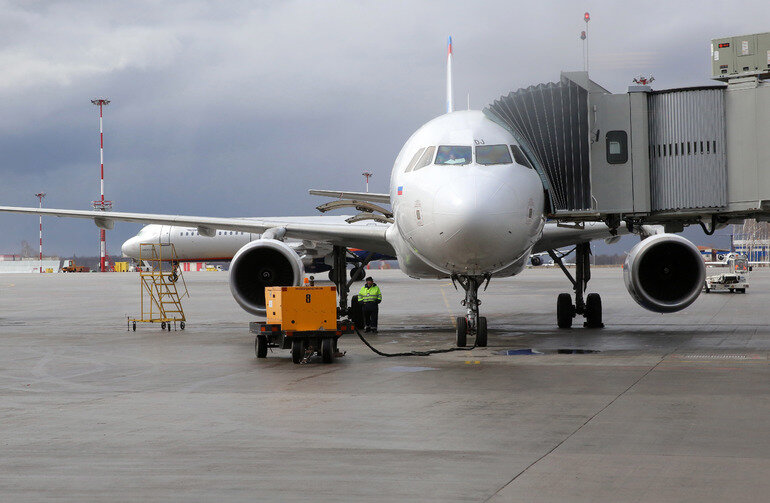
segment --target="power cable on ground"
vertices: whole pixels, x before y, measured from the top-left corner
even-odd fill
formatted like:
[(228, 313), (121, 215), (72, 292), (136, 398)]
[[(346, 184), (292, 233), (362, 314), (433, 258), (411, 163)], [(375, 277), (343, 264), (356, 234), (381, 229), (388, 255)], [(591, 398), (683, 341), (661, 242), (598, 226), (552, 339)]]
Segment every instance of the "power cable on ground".
[(386, 353), (377, 349), (366, 340), (357, 327), (355, 331), (358, 336), (367, 347), (375, 353), (381, 356), (388, 357), (415, 356), (428, 356), (433, 354), (446, 353), (457, 351), (469, 351), (475, 349), (476, 346), (475, 341), (473, 346), (469, 347), (456, 347), (423, 351), (418, 351), (414, 350), (409, 352), (393, 353)]

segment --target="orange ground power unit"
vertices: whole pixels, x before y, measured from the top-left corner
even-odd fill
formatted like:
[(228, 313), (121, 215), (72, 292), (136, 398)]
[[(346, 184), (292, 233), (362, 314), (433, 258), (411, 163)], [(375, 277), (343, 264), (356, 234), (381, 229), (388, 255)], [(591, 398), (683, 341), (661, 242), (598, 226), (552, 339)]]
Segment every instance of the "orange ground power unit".
[(267, 324), (281, 324), (281, 330), (289, 331), (337, 330), (336, 287), (325, 287), (265, 287), (266, 297)]

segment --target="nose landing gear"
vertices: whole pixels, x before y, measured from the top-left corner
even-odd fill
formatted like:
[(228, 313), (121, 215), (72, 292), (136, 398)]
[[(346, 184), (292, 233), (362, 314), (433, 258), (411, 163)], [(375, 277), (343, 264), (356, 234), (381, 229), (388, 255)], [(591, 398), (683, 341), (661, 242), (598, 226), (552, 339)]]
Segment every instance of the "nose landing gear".
[(458, 347), (465, 347), (467, 343), (467, 335), (475, 335), (476, 339), (475, 347), (487, 347), (487, 321), (485, 317), (479, 316), (479, 306), (481, 302), (478, 298), (478, 290), (482, 283), (484, 283), (484, 291), (488, 285), (491, 277), (490, 275), (476, 276), (452, 275), (451, 278), (456, 289), (458, 282), (465, 292), (465, 299), (460, 302), (467, 310), (466, 317), (456, 317), (456, 343)]
[(560, 293), (557, 300), (557, 323), (559, 328), (571, 328), (574, 316), (581, 315), (585, 317), (584, 328), (603, 328), (602, 315), (602, 304), (600, 295), (596, 293), (588, 294), (584, 301), (584, 292), (590, 279), (590, 243), (582, 243), (575, 246), (576, 266), (575, 279), (563, 264), (562, 257), (558, 255), (552, 250), (548, 251), (549, 255), (562, 270), (573, 285), (575, 294), (575, 301), (573, 305), (570, 293)]

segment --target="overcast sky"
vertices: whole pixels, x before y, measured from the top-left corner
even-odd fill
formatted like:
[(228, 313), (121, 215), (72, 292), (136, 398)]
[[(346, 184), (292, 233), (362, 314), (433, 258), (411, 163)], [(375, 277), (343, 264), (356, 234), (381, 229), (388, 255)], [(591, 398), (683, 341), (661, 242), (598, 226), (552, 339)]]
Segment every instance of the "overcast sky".
[[(710, 83), (709, 43), (712, 38), (770, 30), (769, 2), (669, 2), (649, 2), (385, 1), (195, 2), (157, 1), (105, 2), (0, 1), (0, 204), (35, 206), (34, 192), (46, 191), (46, 207), (86, 209), (99, 193), (98, 111), (89, 100), (102, 96), (113, 101), (104, 111), (106, 196), (115, 202), (115, 210), (214, 216), (312, 215), (319, 200), (306, 194), (308, 188), (363, 190), (362, 170), (372, 171), (371, 191), (386, 191), (392, 163), (404, 141), (421, 125), (444, 111), (445, 38), (454, 36), (455, 103), (464, 105), (469, 92), (472, 108), (482, 108), (494, 99), (520, 87), (558, 79), (559, 71), (582, 69), (580, 31), (584, 29), (583, 11), (592, 13), (589, 30), (592, 78), (614, 92), (623, 92), (637, 74), (655, 75), (654, 89)], [(46, 218), (45, 253), (98, 255), (98, 229), (89, 221)], [(0, 253), (19, 253), (22, 239), (37, 247), (37, 217), (0, 215)], [(137, 224), (119, 223), (108, 235), (108, 250), (118, 255), (120, 243), (138, 231)]]

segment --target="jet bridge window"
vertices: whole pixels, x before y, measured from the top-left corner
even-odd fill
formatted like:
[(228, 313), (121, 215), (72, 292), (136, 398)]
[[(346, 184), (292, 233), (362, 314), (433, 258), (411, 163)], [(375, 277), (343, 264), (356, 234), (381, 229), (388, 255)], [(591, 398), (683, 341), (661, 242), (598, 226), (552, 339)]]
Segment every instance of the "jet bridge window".
[(608, 131), (606, 137), (606, 159), (609, 164), (625, 164), (628, 160), (628, 141), (627, 134), (624, 130)]
[(432, 163), (435, 151), (435, 147), (431, 146), (426, 148), (425, 151), (416, 164), (413, 169), (414, 172)]
[(465, 165), (470, 163), (472, 159), (472, 150), (470, 146), (439, 146), (437, 155), (436, 156), (435, 164), (440, 165)]
[(510, 153), (507, 145), (485, 145), (476, 147), (476, 164), (487, 165), (512, 164), (511, 154)]

